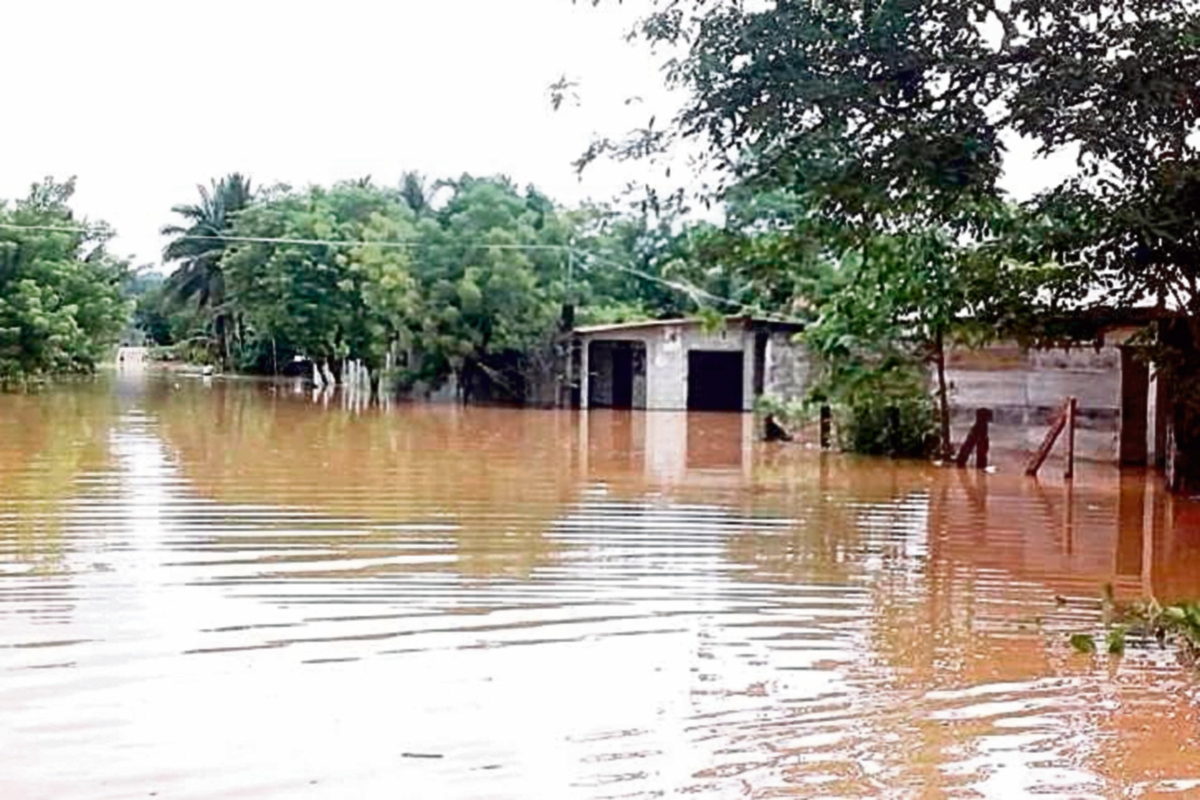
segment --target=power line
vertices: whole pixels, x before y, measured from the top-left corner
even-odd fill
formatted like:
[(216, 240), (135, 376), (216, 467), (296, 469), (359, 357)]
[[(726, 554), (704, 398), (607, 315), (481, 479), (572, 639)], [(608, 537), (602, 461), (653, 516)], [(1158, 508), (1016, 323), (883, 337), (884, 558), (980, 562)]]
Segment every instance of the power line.
[[(659, 283), (674, 290), (688, 295), (695, 299), (703, 298), (735, 308), (739, 311), (749, 313), (753, 316), (779, 322), (807, 324), (807, 320), (783, 314), (759, 311), (746, 304), (728, 297), (717, 295), (687, 282), (667, 279), (588, 253), (581, 253), (586, 257), (594, 260), (607, 267), (632, 274), (645, 280)], [(587, 269), (586, 263), (583, 267)]]
[[(745, 312), (750, 311), (756, 315), (782, 322), (804, 323), (800, 319), (780, 314), (756, 311), (741, 301), (715, 294), (688, 282), (667, 279), (576, 248), (571, 245), (540, 244), (462, 243), (431, 243), (416, 239), (388, 240), (339, 240), (272, 237), (201, 235), (184, 234), (174, 238), (183, 240), (216, 241), (239, 243), (343, 247), (374, 246), (397, 249), (448, 248), (553, 251), (566, 252), (569, 266), (574, 256), (581, 256), (585, 261), (579, 265), (586, 270), (588, 261), (631, 274), (644, 280), (657, 283), (698, 300), (703, 299)], [(31, 225), (0, 222), (1, 229), (34, 230), (90, 234), (93, 230), (78, 226)]]
[(745, 308), (744, 304), (730, 298), (715, 295), (690, 283), (673, 281), (607, 259), (601, 258), (590, 253), (582, 253), (586, 257), (594, 260), (605, 266), (632, 274), (643, 279), (660, 283), (677, 291), (697, 297), (704, 297), (713, 301), (740, 308)]
[(0, 223), (0, 228), (16, 230), (35, 230), (55, 232), (76, 233), (92, 234), (98, 232), (109, 232), (109, 230), (104, 228), (96, 228), (92, 229), (83, 227), (73, 226), (36, 225), (29, 224)]

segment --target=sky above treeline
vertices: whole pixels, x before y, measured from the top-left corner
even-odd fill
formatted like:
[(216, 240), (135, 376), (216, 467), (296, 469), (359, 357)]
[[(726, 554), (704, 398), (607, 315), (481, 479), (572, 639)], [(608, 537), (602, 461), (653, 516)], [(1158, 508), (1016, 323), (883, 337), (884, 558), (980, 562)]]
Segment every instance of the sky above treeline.
[[(5, 124), (0, 126), (0, 198), (23, 197), (31, 183), (47, 175), (79, 178), (75, 207), (90, 218), (108, 220), (119, 232), (112, 250), (141, 264), (158, 264), (164, 242), (157, 230), (173, 221), (170, 206), (194, 201), (197, 184), (236, 170), (262, 185), (283, 182), (297, 186), (370, 176), (380, 185), (395, 184), (404, 170), (417, 170), (433, 178), (506, 173), (521, 185), (532, 183), (562, 203), (612, 199), (630, 180), (648, 177), (642, 165), (597, 163), (579, 177), (571, 165), (596, 134), (616, 135), (657, 116), (661, 124), (680, 102), (664, 89), (657, 60), (644, 45), (627, 43), (625, 35), (651, 4), (646, 0), (601, 2), (563, 0), (213, 0), (201, 5), (155, 0), (64, 0), (60, 2), (11, 2), (5, 6), (0, 70), (5, 79)], [(1017, 143), (1007, 184), (1018, 195), (1034, 190), (1062, 169), (1030, 161)], [(578, 82), (579, 99), (554, 112), (547, 88), (562, 75)]]

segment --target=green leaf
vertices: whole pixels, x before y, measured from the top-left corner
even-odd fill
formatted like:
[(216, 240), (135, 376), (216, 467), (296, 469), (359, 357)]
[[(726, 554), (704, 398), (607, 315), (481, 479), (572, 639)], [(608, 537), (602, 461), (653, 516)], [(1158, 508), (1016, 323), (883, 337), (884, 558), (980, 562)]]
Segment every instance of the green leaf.
[(1108, 632), (1106, 639), (1108, 653), (1114, 655), (1124, 655), (1126, 644), (1126, 629), (1122, 626), (1117, 626)]
[(1097, 650), (1096, 644), (1092, 636), (1087, 634), (1077, 633), (1071, 636), (1069, 641), (1071, 646), (1077, 653), (1086, 654), (1094, 654)]

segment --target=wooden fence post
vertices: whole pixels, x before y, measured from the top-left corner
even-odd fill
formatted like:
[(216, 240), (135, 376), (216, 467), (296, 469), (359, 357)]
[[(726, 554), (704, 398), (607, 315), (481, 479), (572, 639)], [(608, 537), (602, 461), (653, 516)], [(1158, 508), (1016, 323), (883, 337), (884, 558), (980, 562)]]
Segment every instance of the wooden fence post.
[(1077, 398), (1072, 396), (1067, 400), (1066, 417), (1066, 428), (1067, 432), (1066, 447), (1066, 462), (1064, 474), (1064, 479), (1073, 480), (1074, 472), (1076, 427), (1077, 407)]
[(1073, 477), (1074, 465), (1074, 446), (1075, 420), (1077, 413), (1077, 398), (1069, 397), (1061, 410), (1054, 420), (1041, 445), (1026, 467), (1025, 474), (1031, 477), (1035, 477), (1049, 455), (1059, 436), (1069, 427), (1066, 457), (1065, 477), (1069, 479)]
[(987, 470), (990, 451), (990, 438), (989, 425), (993, 418), (992, 409), (977, 409), (976, 416), (976, 427), (980, 430), (976, 446), (976, 467), (981, 470)]
[(973, 451), (976, 456), (976, 465), (978, 469), (987, 469), (990, 449), (990, 440), (989, 425), (993, 418), (992, 409), (977, 409), (975, 422), (955, 459), (956, 467), (965, 468)]
[(832, 412), (830, 405), (821, 405), (820, 410), (819, 437), (820, 447), (826, 450), (830, 448), (831, 444)]

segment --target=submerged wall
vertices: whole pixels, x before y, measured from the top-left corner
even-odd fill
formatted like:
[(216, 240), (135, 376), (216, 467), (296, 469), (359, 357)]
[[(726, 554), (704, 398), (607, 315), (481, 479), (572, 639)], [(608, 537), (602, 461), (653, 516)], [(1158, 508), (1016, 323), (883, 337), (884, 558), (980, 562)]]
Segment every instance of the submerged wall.
[(689, 351), (741, 351), (743, 355), (742, 394), (744, 411), (753, 409), (753, 335), (740, 323), (732, 323), (719, 330), (707, 331), (697, 324), (664, 327), (660, 336), (647, 345), (648, 408), (678, 410), (688, 408)]
[(1122, 351), (1116, 343), (1109, 342), (1100, 347), (1088, 346), (1034, 350), (1022, 348), (1014, 343), (1002, 343), (979, 349), (953, 349), (947, 353), (947, 380), (951, 390), (952, 439), (961, 443), (973, 422), (976, 408), (991, 408), (995, 414), (992, 432), (993, 447), (1035, 451), (1067, 397), (1074, 396), (1078, 399), (1076, 453), (1079, 459), (1116, 462), (1120, 453), (1122, 395)]

